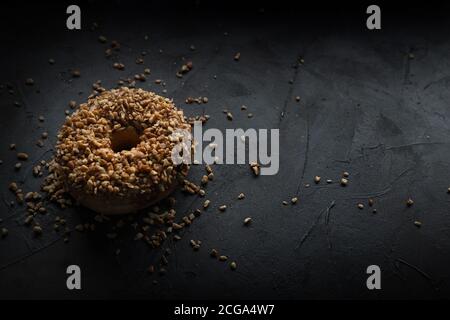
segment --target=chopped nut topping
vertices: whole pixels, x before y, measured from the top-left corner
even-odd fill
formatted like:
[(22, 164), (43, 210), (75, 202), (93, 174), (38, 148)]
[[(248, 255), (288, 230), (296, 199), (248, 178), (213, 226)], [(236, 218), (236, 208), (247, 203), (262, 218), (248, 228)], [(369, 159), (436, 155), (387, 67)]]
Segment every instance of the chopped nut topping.
[[(166, 190), (178, 179), (187, 174), (187, 165), (174, 166), (171, 159), (171, 153), (178, 140), (172, 139), (171, 134), (177, 129), (190, 130), (190, 125), (185, 122), (182, 111), (178, 110), (170, 100), (147, 91), (123, 87), (119, 89), (102, 92), (81, 105), (66, 121), (58, 134), (54, 167), (55, 175), (64, 177), (70, 185), (82, 189), (91, 194), (108, 193), (123, 197), (133, 194), (137, 196), (143, 192), (158, 192)], [(131, 135), (135, 141), (131, 147), (126, 146)], [(189, 186), (196, 193), (200, 189)]]

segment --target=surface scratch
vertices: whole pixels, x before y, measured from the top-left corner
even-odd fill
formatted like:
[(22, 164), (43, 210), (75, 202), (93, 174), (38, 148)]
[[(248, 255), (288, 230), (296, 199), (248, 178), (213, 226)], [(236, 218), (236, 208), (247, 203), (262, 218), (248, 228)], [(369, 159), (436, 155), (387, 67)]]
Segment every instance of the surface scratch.
[(327, 208), (326, 208), (320, 212), (320, 213), (314, 222), (303, 236), (298, 244), (295, 248), (295, 250), (298, 250), (305, 242), (308, 238), (319, 222), (323, 214), (326, 213), (328, 216), (330, 211), (333, 206), (334, 208), (335, 203), (334, 199)]

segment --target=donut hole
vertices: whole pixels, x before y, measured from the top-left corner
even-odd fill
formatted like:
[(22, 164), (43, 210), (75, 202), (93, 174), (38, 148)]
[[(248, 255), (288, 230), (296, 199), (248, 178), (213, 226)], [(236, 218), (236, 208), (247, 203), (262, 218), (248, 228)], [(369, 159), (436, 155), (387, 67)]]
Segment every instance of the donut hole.
[(136, 129), (132, 126), (127, 126), (129, 127), (119, 129), (112, 132), (110, 137), (112, 150), (115, 152), (119, 152), (125, 150), (130, 150), (136, 146), (140, 142), (138, 133)]

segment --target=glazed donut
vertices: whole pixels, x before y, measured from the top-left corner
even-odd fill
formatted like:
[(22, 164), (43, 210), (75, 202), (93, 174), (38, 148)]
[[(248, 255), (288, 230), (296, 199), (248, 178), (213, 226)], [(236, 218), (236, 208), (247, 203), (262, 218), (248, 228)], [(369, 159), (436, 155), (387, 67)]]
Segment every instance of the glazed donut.
[(175, 166), (171, 160), (172, 149), (178, 141), (170, 135), (177, 129), (190, 131), (190, 125), (186, 122), (182, 111), (177, 109), (171, 100), (144, 90), (124, 87), (103, 92), (80, 105), (79, 109), (68, 117), (58, 133), (55, 158), (58, 173), (64, 181), (64, 187), (78, 203), (102, 214), (120, 214), (134, 212), (149, 206), (168, 196), (187, 174), (189, 167), (183, 164)]

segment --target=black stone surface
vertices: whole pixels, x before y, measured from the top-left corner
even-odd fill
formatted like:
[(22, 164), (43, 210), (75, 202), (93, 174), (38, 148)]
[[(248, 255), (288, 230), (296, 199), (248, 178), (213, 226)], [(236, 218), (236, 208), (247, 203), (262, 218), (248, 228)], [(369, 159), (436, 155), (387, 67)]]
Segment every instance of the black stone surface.
[[(0, 83), (13, 85), (13, 95), (5, 87), (0, 90), (0, 160), (1, 227), (9, 228), (9, 235), (0, 241), (0, 298), (86, 298), (211, 299), (236, 298), (259, 299), (338, 298), (343, 299), (442, 298), (450, 296), (450, 195), (446, 193), (450, 183), (450, 143), (449, 106), (450, 60), (449, 23), (444, 14), (421, 12), (423, 19), (386, 20), (381, 31), (371, 32), (366, 29), (364, 10), (356, 14), (331, 13), (332, 21), (320, 11), (306, 12), (217, 14), (195, 8), (174, 13), (165, 6), (163, 12), (149, 5), (141, 7), (136, 3), (118, 2), (108, 5), (87, 4), (82, 10), (82, 31), (66, 31), (64, 5), (3, 10)], [(169, 237), (160, 250), (152, 250), (142, 241), (133, 241), (135, 231), (127, 224), (114, 241), (105, 238), (112, 225), (99, 226), (94, 233), (73, 232), (67, 244), (52, 228), (54, 216), (66, 217), (70, 229), (81, 222), (92, 220), (93, 213), (81, 208), (60, 209), (49, 204), (48, 214), (36, 217), (44, 227), (44, 235), (36, 239), (28, 227), (23, 226), (25, 207), (9, 204), (14, 198), (7, 186), (12, 181), (20, 182), (25, 191), (37, 191), (42, 180), (32, 177), (32, 167), (42, 159), (50, 160), (58, 128), (63, 123), (69, 100), (85, 101), (90, 93), (92, 83), (99, 79), (106, 88), (114, 88), (119, 78), (141, 73), (146, 66), (152, 74), (139, 87), (162, 94), (162, 87), (153, 81), (161, 78), (167, 83), (165, 96), (171, 97), (189, 116), (206, 113), (212, 116), (204, 128), (280, 128), (280, 169), (278, 175), (254, 177), (247, 165), (218, 165), (214, 167), (215, 179), (207, 186), (207, 197), (212, 203), (209, 209), (181, 234), (183, 240), (176, 242)], [(176, 192), (178, 217), (200, 207), (204, 199)], [(66, 287), (66, 266), (76, 264), (82, 268), (82, 291), (69, 291)], [(366, 268), (373, 264), (381, 266), (383, 290), (369, 291), (366, 287)], [(150, 264), (157, 265), (165, 247), (171, 249), (166, 276), (150, 275), (145, 271)], [(109, 44), (99, 44), (98, 35), (121, 42), (121, 50), (109, 60), (103, 52)], [(15, 173), (16, 152), (8, 150), (10, 142), (31, 156), (19, 171)], [(216, 261), (208, 255), (212, 247), (237, 262), (237, 270), (231, 271), (227, 263)], [(174, 77), (184, 58), (194, 61), (194, 69), (180, 80)], [(207, 96), (210, 102), (200, 105), (185, 105), (187, 96)], [(190, 180), (198, 181), (204, 171), (203, 166), (193, 166)], [(337, 183), (343, 171), (350, 172), (349, 185), (344, 188)], [(35, 144), (43, 130), (51, 133), (42, 149)], [(190, 238), (203, 241), (200, 250), (194, 253), (189, 243)], [(114, 61), (124, 62), (125, 71), (111, 68)], [(134, 64), (142, 51), (147, 51), (143, 65)], [(281, 205), (294, 196), (300, 197), (297, 205)], [(376, 215), (367, 205), (368, 198), (375, 198)], [(72, 78), (69, 71), (74, 68), (81, 70), (81, 78)], [(242, 221), (248, 215), (254, 219), (250, 227), (244, 227)], [(227, 121), (223, 108), (233, 112), (234, 121)], [(44, 20), (26, 10), (45, 11)], [(404, 205), (409, 196), (416, 202), (410, 209)], [(216, 208), (223, 203), (229, 207), (221, 214)], [(322, 183), (314, 185), (314, 175), (322, 176)], [(245, 104), (253, 119), (239, 109)], [(28, 87), (24, 80), (30, 77), (36, 82)], [(232, 60), (236, 52), (241, 52), (240, 62)], [(96, 31), (89, 30), (93, 22), (100, 24)], [(247, 196), (244, 200), (236, 200), (241, 191)], [(305, 64), (294, 67), (301, 56)], [(420, 229), (413, 224), (416, 220), (423, 222)], [(359, 202), (366, 204), (363, 210), (356, 208)], [(55, 65), (48, 64), (49, 58), (55, 59)]]

